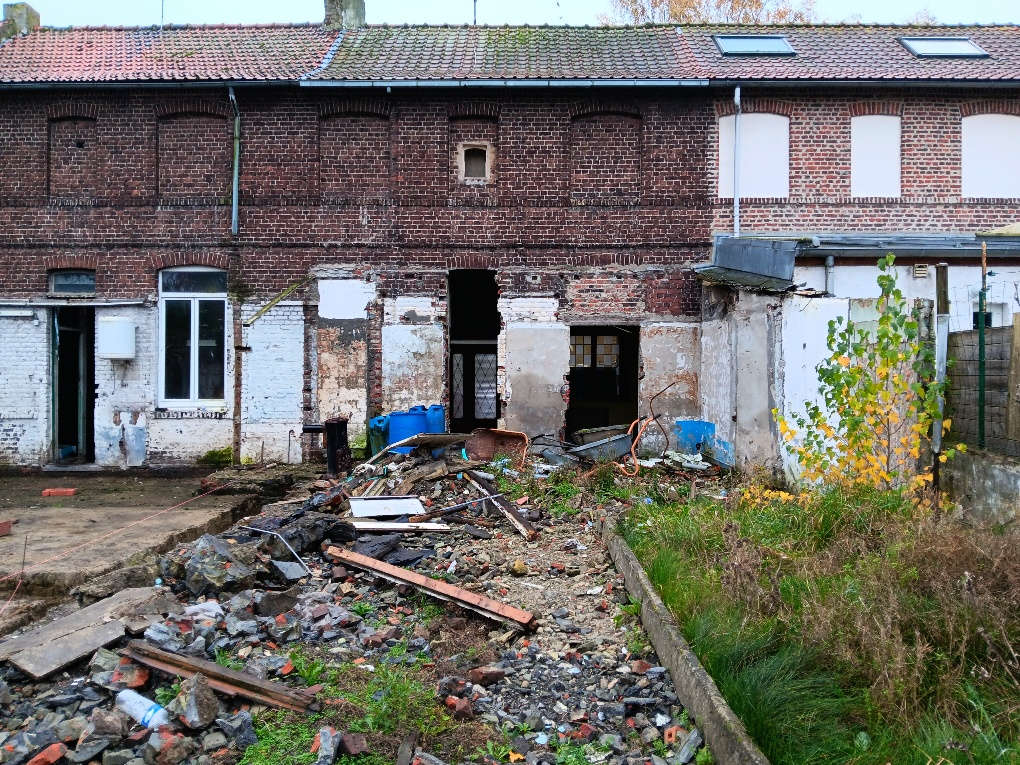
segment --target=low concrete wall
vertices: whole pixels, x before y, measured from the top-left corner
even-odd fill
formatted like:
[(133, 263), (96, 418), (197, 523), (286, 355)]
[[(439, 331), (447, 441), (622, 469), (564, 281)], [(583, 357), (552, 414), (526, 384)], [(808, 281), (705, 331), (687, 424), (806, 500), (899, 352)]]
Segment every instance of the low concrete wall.
[(1020, 460), (969, 448), (966, 453), (957, 453), (943, 468), (947, 488), (951, 498), (960, 504), (967, 519), (979, 523), (994, 523), (1003, 524), (1016, 522), (1020, 508)]
[(634, 553), (614, 529), (615, 519), (602, 520), (602, 535), (611, 558), (624, 579), (629, 594), (641, 604), (641, 621), (661, 662), (670, 672), (679, 700), (693, 717), (717, 763), (729, 765), (768, 765), (769, 761), (752, 740), (742, 722), (730, 708), (715, 684), (683, 637), (677, 624), (652, 584)]

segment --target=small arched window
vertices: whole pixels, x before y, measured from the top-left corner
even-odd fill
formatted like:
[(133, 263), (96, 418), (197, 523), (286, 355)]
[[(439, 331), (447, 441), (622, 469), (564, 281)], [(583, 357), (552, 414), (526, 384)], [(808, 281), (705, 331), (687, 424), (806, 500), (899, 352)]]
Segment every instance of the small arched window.
[(222, 270), (199, 266), (161, 270), (159, 287), (160, 299), (160, 402), (162, 406), (224, 406), (226, 370), (226, 333), (227, 273)]

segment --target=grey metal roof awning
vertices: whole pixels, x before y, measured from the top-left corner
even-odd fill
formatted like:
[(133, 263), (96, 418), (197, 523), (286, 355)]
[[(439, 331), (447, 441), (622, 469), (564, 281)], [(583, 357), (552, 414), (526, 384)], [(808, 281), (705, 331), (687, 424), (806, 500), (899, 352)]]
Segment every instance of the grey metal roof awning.
[(771, 292), (784, 292), (793, 288), (793, 275), (797, 244), (796, 240), (724, 237), (716, 240), (712, 263), (697, 265), (694, 269), (697, 277), (705, 282), (740, 288)]

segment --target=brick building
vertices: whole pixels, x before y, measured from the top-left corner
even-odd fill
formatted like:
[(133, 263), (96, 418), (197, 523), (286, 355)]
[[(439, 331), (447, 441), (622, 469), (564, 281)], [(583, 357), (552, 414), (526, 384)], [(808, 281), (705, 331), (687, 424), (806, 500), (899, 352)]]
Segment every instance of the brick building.
[[(880, 233), (886, 238), (838, 244), (834, 285), (865, 284), (842, 270), (870, 260), (895, 236), (974, 232), (1014, 221), (1020, 192), (990, 181), (985, 146), (1019, 135), (1020, 30), (1014, 27), (959, 28), (988, 56), (918, 57), (899, 38), (947, 36), (945, 29), (872, 27), (712, 28), (364, 27), (356, 2), (328, 2), (324, 25), (50, 29), (12, 5), (0, 53), (0, 390), (0, 460), (18, 463), (80, 461), (112, 466), (179, 462), (231, 444), (245, 457), (298, 461), (314, 447), (300, 426), (342, 413), (357, 439), (370, 415), (419, 404), (445, 403), (454, 429), (497, 424), (534, 435), (632, 420), (661, 388), (678, 381), (655, 405), (667, 418), (704, 416), (736, 424), (739, 385), (721, 370), (739, 350), (719, 320), (734, 300), (700, 285), (692, 266), (710, 258), (717, 237), (734, 233), (733, 166), (739, 167), (741, 238), (803, 238), (795, 280), (823, 288), (829, 234)], [(791, 50), (772, 55), (724, 51), (729, 38), (745, 45), (783, 39)], [(895, 143), (897, 187), (887, 170)]]

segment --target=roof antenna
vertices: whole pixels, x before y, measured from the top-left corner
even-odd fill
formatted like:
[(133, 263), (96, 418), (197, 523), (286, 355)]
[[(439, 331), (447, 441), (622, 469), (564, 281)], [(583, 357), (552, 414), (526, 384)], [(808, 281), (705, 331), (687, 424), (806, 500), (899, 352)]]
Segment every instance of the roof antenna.
[(477, 25), (477, 0), (473, 0), (473, 25)]
[(164, 26), (165, 10), (165, 0), (161, 0), (161, 8), (160, 27), (161, 32)]

